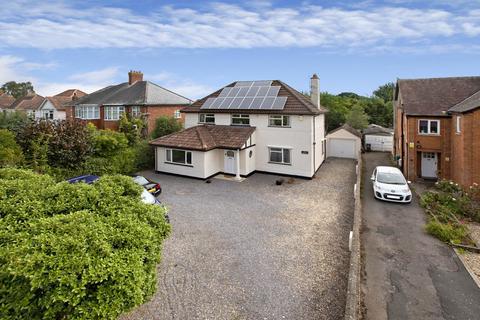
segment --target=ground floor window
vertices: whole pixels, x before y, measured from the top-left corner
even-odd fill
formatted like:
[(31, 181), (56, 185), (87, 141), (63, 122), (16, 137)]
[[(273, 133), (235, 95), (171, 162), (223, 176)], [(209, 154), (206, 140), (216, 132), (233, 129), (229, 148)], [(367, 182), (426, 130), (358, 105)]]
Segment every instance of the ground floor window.
[(124, 106), (108, 106), (104, 107), (104, 119), (107, 120), (119, 120), (124, 112), (125, 111)]
[(192, 163), (192, 152), (190, 151), (171, 149), (166, 149), (166, 161), (170, 163), (187, 165), (191, 165)]
[(175, 110), (174, 113), (174, 118), (177, 119), (181, 118), (181, 114), (180, 110)]
[(52, 110), (44, 110), (42, 111), (43, 115), (42, 113), (42, 118), (49, 120), (53, 120), (54, 118), (54, 111)]
[(141, 115), (141, 111), (140, 106), (132, 106), (131, 109), (131, 116), (134, 117), (139, 117)]
[(287, 164), (291, 164), (291, 158), (290, 153), (291, 155), (291, 150), (286, 148), (269, 148), (269, 161), (273, 163)]
[(85, 105), (83, 106), (75, 106), (75, 116), (76, 118), (85, 119), (98, 119), (100, 118), (99, 113), (99, 107), (97, 106), (89, 106)]

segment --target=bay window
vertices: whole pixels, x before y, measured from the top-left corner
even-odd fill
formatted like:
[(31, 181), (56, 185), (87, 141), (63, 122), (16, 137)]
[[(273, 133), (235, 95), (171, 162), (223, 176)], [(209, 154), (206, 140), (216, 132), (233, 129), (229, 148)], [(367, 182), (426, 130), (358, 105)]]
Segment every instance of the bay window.
[(80, 106), (75, 106), (75, 117), (81, 119), (85, 120), (94, 119), (98, 119), (100, 118), (99, 113), (99, 106), (93, 105), (78, 105)]
[(104, 119), (107, 120), (118, 120), (122, 117), (121, 116), (125, 111), (124, 106), (105, 106), (104, 109)]
[(166, 149), (166, 162), (174, 164), (189, 165), (193, 164), (192, 163), (192, 152), (190, 151), (181, 150), (173, 149)]

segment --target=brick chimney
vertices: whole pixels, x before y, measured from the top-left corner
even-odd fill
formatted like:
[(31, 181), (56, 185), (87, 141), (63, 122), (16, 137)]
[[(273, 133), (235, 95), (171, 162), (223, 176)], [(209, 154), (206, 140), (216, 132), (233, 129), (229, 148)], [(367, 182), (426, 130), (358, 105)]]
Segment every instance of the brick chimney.
[(312, 103), (318, 108), (320, 108), (320, 81), (318, 76), (316, 75), (318, 74), (313, 74), (312, 78), (311, 76), (310, 90), (310, 94)]
[(129, 78), (129, 85), (131, 85), (138, 81), (143, 81), (143, 73), (139, 71), (135, 71), (131, 70), (128, 74)]

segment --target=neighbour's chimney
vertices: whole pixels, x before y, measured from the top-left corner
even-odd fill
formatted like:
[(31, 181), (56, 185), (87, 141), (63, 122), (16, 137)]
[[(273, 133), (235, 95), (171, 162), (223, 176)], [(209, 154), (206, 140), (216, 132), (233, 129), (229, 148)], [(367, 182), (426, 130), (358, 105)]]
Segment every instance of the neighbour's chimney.
[(143, 81), (143, 73), (139, 71), (135, 71), (131, 70), (128, 74), (129, 78), (129, 85), (131, 85), (138, 81)]
[(314, 105), (318, 108), (320, 108), (320, 81), (317, 75), (318, 74), (313, 74), (313, 75), (311, 78), (311, 83), (310, 90), (311, 100)]

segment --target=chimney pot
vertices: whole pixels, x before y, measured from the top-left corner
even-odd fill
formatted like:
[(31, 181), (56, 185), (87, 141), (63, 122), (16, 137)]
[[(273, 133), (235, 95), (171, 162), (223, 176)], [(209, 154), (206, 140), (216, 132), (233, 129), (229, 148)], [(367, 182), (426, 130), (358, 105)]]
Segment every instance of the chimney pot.
[(310, 95), (312, 103), (318, 108), (320, 109), (320, 80), (316, 73), (314, 74), (313, 74), (310, 80)]
[(129, 85), (131, 85), (138, 81), (143, 81), (143, 73), (139, 71), (135, 71), (131, 70), (128, 74), (129, 80)]

